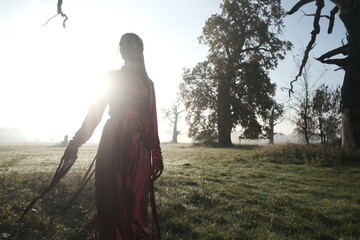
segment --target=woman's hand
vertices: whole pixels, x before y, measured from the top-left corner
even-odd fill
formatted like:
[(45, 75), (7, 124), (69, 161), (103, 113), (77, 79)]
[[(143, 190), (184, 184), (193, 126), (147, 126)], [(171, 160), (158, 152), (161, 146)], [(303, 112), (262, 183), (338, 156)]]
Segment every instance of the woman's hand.
[(161, 167), (156, 167), (154, 164), (153, 179), (154, 181), (159, 178), (162, 174), (163, 170), (163, 164), (161, 164)]
[(72, 139), (69, 143), (69, 144), (65, 150), (64, 155), (63, 155), (66, 160), (70, 159), (77, 158), (78, 151), (79, 147), (77, 143), (76, 145), (75, 143)]
[(164, 168), (162, 155), (161, 152), (160, 148), (157, 148), (152, 150), (152, 154), (153, 168), (153, 177), (152, 175), (153, 181), (154, 181), (160, 177), (162, 173)]

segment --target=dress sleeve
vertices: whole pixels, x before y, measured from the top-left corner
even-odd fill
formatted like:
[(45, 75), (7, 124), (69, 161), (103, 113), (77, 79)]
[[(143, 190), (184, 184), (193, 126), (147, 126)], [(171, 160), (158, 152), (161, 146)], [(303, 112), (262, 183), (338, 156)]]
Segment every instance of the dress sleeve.
[(150, 128), (150, 146), (153, 162), (154, 167), (158, 169), (163, 169), (163, 161), (158, 134), (157, 114), (156, 109), (156, 101), (154, 88), (153, 84), (151, 84), (150, 103), (150, 114), (149, 119), (151, 127)]
[(75, 135), (72, 140), (72, 144), (76, 145), (78, 147), (85, 143), (89, 140), (98, 124), (99, 124), (101, 120), (107, 104), (108, 104), (108, 92), (109, 84), (110, 80), (107, 78), (103, 88), (99, 95), (92, 104), (87, 114), (85, 119), (82, 124), (81, 128), (75, 133)]

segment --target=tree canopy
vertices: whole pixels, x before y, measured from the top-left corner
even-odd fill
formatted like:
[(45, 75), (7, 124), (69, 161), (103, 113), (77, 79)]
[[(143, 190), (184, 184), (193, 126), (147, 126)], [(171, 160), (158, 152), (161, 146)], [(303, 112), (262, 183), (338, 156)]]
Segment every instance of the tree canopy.
[(193, 69), (185, 69), (183, 73), (183, 82), (180, 89), (187, 111), (187, 121), (189, 125), (189, 136), (195, 138), (199, 135), (206, 135), (218, 140), (220, 145), (232, 145), (230, 135), (234, 127), (239, 126), (243, 128), (245, 137), (254, 139), (260, 135), (263, 129), (262, 124), (269, 116), (269, 110), (273, 105), (273, 98), (276, 86), (270, 81), (269, 70), (276, 67), (279, 60), (283, 59), (286, 53), (292, 46), (290, 42), (280, 39), (283, 27), (284, 12), (280, 4), (280, 0), (261, 0), (257, 1), (247, 0), (224, 0), (220, 6), (221, 14), (214, 14), (207, 20), (203, 29), (203, 33), (199, 38), (199, 43), (209, 46), (209, 53), (206, 60), (197, 64)]

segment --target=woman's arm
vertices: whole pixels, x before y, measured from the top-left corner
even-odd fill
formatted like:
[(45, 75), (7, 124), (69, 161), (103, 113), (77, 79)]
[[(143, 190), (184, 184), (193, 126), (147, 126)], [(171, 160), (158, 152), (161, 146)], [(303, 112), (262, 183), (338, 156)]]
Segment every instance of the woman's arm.
[(92, 103), (92, 104), (81, 127), (76, 133), (73, 139), (75, 142), (76, 140), (79, 145), (79, 146), (87, 142), (92, 135), (95, 129), (100, 122), (102, 118), (105, 109), (108, 102), (106, 96), (102, 96)]
[(152, 158), (152, 162), (154, 170), (153, 175), (153, 179), (156, 180), (162, 173), (164, 167), (163, 164), (163, 159), (161, 151), (159, 138), (158, 135), (157, 113), (156, 110), (156, 101), (154, 87), (152, 83), (151, 85), (150, 102), (150, 125), (151, 123), (150, 132), (150, 145)]
[(66, 158), (78, 156), (77, 155), (78, 148), (89, 140), (98, 124), (99, 124), (102, 118), (105, 109), (108, 102), (108, 93), (109, 83), (108, 85), (109, 80), (107, 79), (105, 86), (99, 95), (96, 99), (92, 104), (87, 114), (85, 119), (82, 124), (82, 125), (73, 138), (69, 143), (68, 147), (65, 151), (64, 155)]

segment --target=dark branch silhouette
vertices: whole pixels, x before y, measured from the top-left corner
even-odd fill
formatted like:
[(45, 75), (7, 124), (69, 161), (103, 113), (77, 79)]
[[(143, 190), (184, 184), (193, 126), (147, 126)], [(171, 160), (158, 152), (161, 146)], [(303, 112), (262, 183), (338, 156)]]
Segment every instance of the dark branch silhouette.
[[(347, 63), (346, 59), (328, 59), (336, 55), (341, 54), (345, 56), (347, 56), (349, 52), (349, 45), (347, 44), (340, 47), (330, 51), (315, 59), (323, 63), (330, 64), (335, 64), (344, 69), (346, 67), (346, 63)], [(331, 61), (334, 60), (336, 61)]]
[(331, 10), (330, 14), (329, 25), (328, 30), (328, 34), (331, 34), (333, 29), (335, 17), (335, 15), (339, 10), (338, 6), (336, 6)]
[(329, 64), (333, 64), (338, 66), (342, 69), (345, 69), (347, 65), (347, 58), (342, 58), (344, 59), (325, 59), (327, 60), (323, 59), (322, 60), (316, 59), (318, 60), (322, 63)]
[[(311, 16), (315, 17), (315, 14), (310, 14), (303, 12), (305, 11), (299, 10), (300, 11), (305, 15), (303, 16)], [(325, 18), (330, 19), (330, 16), (328, 15), (321, 15), (319, 16)]]
[[(314, 29), (311, 33), (311, 38), (305, 50), (304, 56), (298, 73), (294, 80), (290, 81), (289, 98), (293, 92), (293, 83), (297, 81), (298, 79), (302, 74), (303, 69), (309, 57), (310, 50), (311, 51), (314, 47), (315, 42), (317, 36), (320, 31), (320, 27), (319, 22), (321, 14), (321, 11), (324, 6), (324, 1), (322, 0), (316, 0), (316, 4), (317, 8), (314, 19), (313, 25)], [(305, 1), (301, 1), (296, 4), (287, 14), (291, 14), (295, 12), (294, 7), (297, 11), (299, 8), (307, 3), (314, 1), (312, 0), (309, 0)]]
[(52, 17), (49, 19), (47, 21), (43, 26), (44, 28), (48, 23), (49, 22), (57, 16), (59, 15), (64, 18), (63, 22), (63, 26), (64, 30), (66, 26), (65, 24), (68, 19), (67, 15), (62, 12), (62, 6), (63, 2), (62, 0), (58, 0), (57, 7), (57, 14)]
[(316, 0), (302, 0), (300, 1), (296, 4), (294, 6), (291, 10), (286, 13), (289, 15), (291, 15), (296, 12), (303, 6), (311, 2), (315, 1)]

